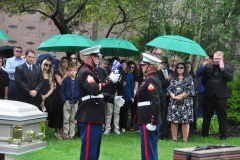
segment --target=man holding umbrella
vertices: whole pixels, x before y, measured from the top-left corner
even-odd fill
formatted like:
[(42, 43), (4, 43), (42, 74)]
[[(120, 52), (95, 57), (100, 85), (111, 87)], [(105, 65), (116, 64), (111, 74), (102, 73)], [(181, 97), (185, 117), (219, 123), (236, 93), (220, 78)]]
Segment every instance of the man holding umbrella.
[(80, 160), (90, 159), (94, 159), (94, 160), (99, 158), (101, 140), (102, 132), (102, 125), (105, 121), (105, 110), (104, 101), (120, 106), (124, 105), (124, 100), (119, 96), (115, 96), (104, 93), (103, 91), (106, 85), (110, 83), (116, 83), (120, 75), (121, 74), (117, 74), (111, 73), (109, 77), (104, 81), (106, 82), (101, 82), (97, 74), (96, 70), (96, 66), (99, 64), (101, 55), (100, 52), (100, 46), (89, 48), (81, 51), (84, 57), (84, 65), (80, 70), (78, 74), (78, 83), (79, 91), (82, 97), (82, 102), (79, 107), (75, 116), (75, 118), (78, 122), (78, 125), (80, 129), (80, 137), (82, 141), (81, 151), (80, 156)]

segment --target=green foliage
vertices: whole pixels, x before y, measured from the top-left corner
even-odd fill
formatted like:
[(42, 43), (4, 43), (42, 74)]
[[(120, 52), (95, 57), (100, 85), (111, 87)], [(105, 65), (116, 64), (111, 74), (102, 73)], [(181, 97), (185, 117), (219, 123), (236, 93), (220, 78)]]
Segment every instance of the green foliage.
[(240, 115), (239, 117), (240, 109), (240, 75), (235, 73), (233, 81), (229, 82), (228, 85), (229, 88), (231, 92), (231, 95), (229, 99), (228, 97), (227, 103), (227, 107), (228, 121), (231, 123), (240, 123)]
[(210, 123), (210, 127), (209, 132), (212, 133), (218, 133), (219, 131), (219, 126), (218, 119), (217, 115), (214, 115), (212, 118)]
[(203, 120), (203, 118), (197, 118), (196, 124), (197, 126), (197, 131), (200, 132), (201, 132), (202, 128)]
[[(219, 126), (218, 119), (217, 115), (214, 115), (211, 119), (209, 131), (209, 133), (218, 133), (219, 131)], [(200, 132), (201, 132), (202, 128), (203, 120), (203, 118), (198, 118), (197, 121), (196, 125), (197, 123), (197, 131)]]

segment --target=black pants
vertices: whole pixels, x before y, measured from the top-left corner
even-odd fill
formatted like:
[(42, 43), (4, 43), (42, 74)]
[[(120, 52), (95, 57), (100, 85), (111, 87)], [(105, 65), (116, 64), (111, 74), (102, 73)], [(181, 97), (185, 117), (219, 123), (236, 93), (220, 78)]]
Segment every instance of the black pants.
[(127, 126), (128, 116), (128, 112), (131, 101), (125, 101), (124, 105), (120, 108), (120, 112), (119, 127), (121, 128), (125, 128), (126, 130)]
[(213, 97), (205, 97), (204, 96), (205, 100), (203, 108), (203, 117), (202, 134), (203, 136), (207, 136), (209, 135), (209, 131), (210, 123), (214, 110), (215, 110), (218, 117), (219, 126), (219, 130), (220, 138), (226, 138), (227, 122), (227, 99), (225, 98), (218, 98), (215, 96)]
[[(168, 109), (170, 98), (169, 96), (165, 96), (165, 101), (161, 101), (161, 104), (162, 105), (161, 108), (162, 121), (161, 130), (161, 137), (160, 137), (161, 139), (168, 138), (169, 134), (170, 134), (169, 130), (170, 126), (170, 124), (167, 120)], [(165, 106), (163, 105), (162, 104), (163, 103), (165, 103)]]

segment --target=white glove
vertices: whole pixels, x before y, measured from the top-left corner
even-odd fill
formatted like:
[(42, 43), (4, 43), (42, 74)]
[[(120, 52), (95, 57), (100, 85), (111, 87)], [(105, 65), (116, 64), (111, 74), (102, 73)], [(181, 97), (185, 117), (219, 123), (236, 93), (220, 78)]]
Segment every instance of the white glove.
[(125, 101), (122, 97), (123, 96), (115, 96), (114, 100), (114, 104), (120, 107), (122, 107), (123, 106)]
[(120, 74), (115, 74), (111, 73), (109, 76), (109, 78), (113, 81), (111, 82), (116, 83), (118, 80), (120, 76)]
[(149, 131), (155, 131), (156, 129), (156, 125), (147, 124), (146, 127)]

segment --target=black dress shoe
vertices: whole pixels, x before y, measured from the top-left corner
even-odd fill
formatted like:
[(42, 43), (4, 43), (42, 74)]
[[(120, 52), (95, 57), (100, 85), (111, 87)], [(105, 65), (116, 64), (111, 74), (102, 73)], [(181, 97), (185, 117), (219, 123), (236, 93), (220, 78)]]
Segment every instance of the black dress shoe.
[(167, 138), (166, 137), (162, 137), (159, 139), (163, 140), (167, 140)]
[(167, 140), (167, 136), (165, 135), (163, 135), (159, 138), (162, 140)]

